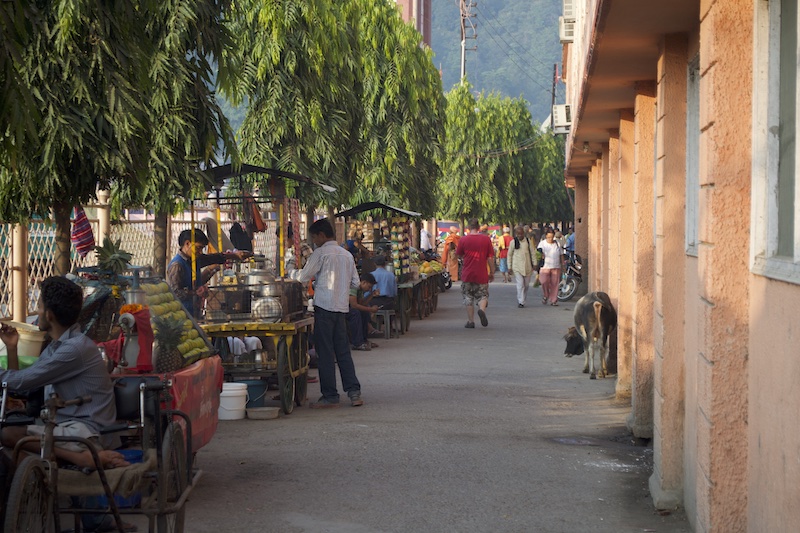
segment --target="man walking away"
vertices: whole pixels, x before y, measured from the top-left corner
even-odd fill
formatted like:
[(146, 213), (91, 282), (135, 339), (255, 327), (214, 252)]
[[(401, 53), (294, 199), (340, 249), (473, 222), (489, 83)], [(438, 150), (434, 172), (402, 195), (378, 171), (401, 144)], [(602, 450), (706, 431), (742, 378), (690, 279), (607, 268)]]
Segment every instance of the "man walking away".
[(350, 289), (359, 287), (359, 279), (355, 266), (353, 256), (336, 242), (333, 227), (327, 219), (322, 219), (313, 223), (309, 229), (312, 241), (317, 248), (311, 255), (298, 277), (299, 281), (306, 283), (315, 277), (314, 290), (315, 316), (314, 333), (315, 347), (319, 359), (318, 367), (321, 396), (317, 402), (310, 405), (311, 408), (330, 408), (339, 406), (339, 396), (336, 380), (336, 364), (338, 364), (343, 389), (348, 395), (353, 407), (364, 405), (361, 396), (361, 387), (356, 375), (347, 332), (347, 314), (349, 310), (349, 301)]
[(493, 280), (495, 271), (494, 250), (489, 236), (478, 231), (480, 227), (477, 219), (471, 219), (469, 225), (470, 233), (459, 240), (456, 254), (463, 258), (462, 277), (462, 294), (467, 311), (468, 319), (465, 328), (474, 328), (474, 305), (478, 304), (478, 315), (482, 325), (486, 327), (489, 323), (485, 312), (488, 305), (488, 283)]

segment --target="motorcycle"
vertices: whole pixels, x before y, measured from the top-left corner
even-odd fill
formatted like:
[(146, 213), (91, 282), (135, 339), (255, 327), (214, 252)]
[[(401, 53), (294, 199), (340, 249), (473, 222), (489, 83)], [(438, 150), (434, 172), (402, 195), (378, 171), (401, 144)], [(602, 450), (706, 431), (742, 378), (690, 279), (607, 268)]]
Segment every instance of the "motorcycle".
[(557, 299), (560, 301), (567, 301), (573, 298), (577, 292), (582, 279), (582, 262), (581, 257), (573, 252), (566, 253), (566, 266), (558, 287)]

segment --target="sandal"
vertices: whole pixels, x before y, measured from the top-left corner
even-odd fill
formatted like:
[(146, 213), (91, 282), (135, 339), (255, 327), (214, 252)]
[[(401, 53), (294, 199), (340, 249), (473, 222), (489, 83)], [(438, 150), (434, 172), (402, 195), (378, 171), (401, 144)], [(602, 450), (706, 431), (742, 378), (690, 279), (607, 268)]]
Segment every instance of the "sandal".
[(553, 306), (557, 306), (559, 305), (558, 302), (554, 302), (549, 305)]

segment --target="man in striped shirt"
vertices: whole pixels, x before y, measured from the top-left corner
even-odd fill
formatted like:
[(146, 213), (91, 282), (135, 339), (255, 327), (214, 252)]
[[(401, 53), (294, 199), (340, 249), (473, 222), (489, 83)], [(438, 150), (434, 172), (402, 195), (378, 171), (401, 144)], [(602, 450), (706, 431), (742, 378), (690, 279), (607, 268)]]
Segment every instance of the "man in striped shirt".
[(308, 230), (316, 247), (299, 275), (299, 281), (305, 284), (314, 277), (314, 305), (315, 309), (314, 340), (317, 354), (319, 358), (318, 367), (321, 396), (317, 402), (311, 404), (310, 408), (327, 408), (340, 406), (336, 380), (336, 364), (338, 364), (343, 389), (348, 395), (352, 406), (362, 406), (361, 387), (356, 375), (349, 344), (346, 316), (349, 310), (349, 301), (350, 289), (359, 287), (359, 280), (353, 257), (348, 251), (338, 245), (332, 225), (326, 218), (313, 223)]
[[(38, 306), (38, 327), (53, 339), (34, 364), (24, 370), (18, 370), (18, 347), (19, 335), (15, 328), (4, 323), (0, 329), (0, 339), (5, 343), (8, 353), (8, 370), (0, 370), (0, 382), (6, 382), (10, 391), (27, 391), (45, 387), (45, 398), (53, 391), (63, 400), (70, 400), (80, 396), (90, 396), (92, 402), (58, 409), (54, 435), (82, 437), (96, 442), (101, 450), (113, 446), (118, 440), (100, 436), (100, 428), (116, 423), (116, 413), (113, 386), (106, 366), (95, 343), (83, 334), (77, 321), (82, 305), (82, 289), (66, 278), (53, 276), (40, 283), (41, 294)], [(95, 466), (89, 451), (80, 443), (58, 442), (55, 448), (55, 456), (77, 465), (91, 468)], [(35, 425), (24, 427), (6, 427), (2, 429), (2, 445), (12, 448), (18, 440), (27, 435), (42, 435), (43, 426)], [(127, 465), (120, 453), (110, 450), (99, 451), (100, 459), (106, 467)], [(33, 443), (27, 449), (38, 452), (38, 443)]]

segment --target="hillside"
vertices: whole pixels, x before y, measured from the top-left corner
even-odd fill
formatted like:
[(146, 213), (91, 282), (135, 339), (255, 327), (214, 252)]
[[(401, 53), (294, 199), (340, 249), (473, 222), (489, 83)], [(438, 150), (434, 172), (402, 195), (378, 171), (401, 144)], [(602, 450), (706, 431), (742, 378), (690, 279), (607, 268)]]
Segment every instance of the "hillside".
[[(561, 48), (558, 35), (558, 18), (561, 14), (562, 0), (474, 0), (477, 6), (472, 9), (477, 30), (477, 40), (467, 40), (467, 48), (474, 47), (477, 41), (477, 51), (467, 51), (466, 58), (467, 79), (477, 91), (495, 91), (505, 96), (526, 98), (534, 120), (540, 122), (548, 116), (550, 111), (553, 64), (561, 62)], [(442, 70), (444, 91), (447, 91), (460, 81), (460, 21), (458, 0), (432, 0), (432, 45), (435, 65)], [(559, 85), (556, 102), (563, 103), (564, 95), (563, 85)]]

